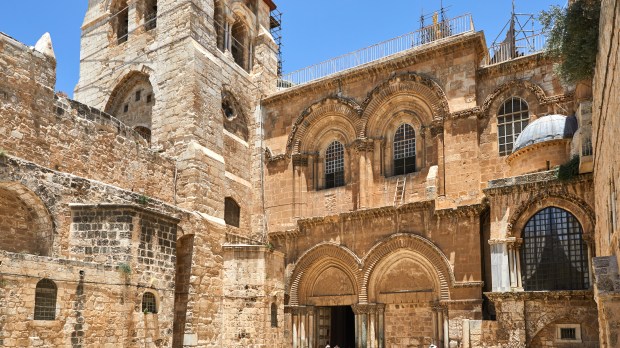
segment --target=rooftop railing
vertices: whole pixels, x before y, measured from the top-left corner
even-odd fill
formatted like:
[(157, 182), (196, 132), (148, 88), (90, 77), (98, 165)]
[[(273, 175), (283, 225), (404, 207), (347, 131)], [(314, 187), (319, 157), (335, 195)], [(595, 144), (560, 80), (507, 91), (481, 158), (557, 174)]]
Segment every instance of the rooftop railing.
[(544, 51), (546, 43), (546, 35), (543, 33), (537, 33), (532, 35), (518, 39), (513, 42), (509, 41), (493, 45), (488, 49), (488, 53), (483, 62), (482, 65), (491, 65), (500, 63), (517, 58), (534, 54)]
[(458, 17), (440, 22), (400, 36), (332, 59), (283, 75), (278, 81), (278, 88), (283, 89), (306, 83), (349, 69), (387, 57), (406, 50), (422, 46), (429, 43), (442, 39), (474, 31), (474, 24), (471, 14), (466, 14)]

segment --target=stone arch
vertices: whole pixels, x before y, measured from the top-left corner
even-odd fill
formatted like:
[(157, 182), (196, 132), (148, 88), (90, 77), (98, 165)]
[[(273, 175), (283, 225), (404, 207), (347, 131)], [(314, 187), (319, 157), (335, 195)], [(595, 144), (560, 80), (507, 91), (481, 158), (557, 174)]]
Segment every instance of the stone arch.
[(494, 90), (491, 94), (487, 96), (482, 106), (480, 115), (489, 117), (492, 112), (499, 109), (499, 106), (509, 97), (518, 92), (517, 96), (523, 99), (528, 103), (528, 107), (530, 111), (537, 112), (540, 106), (547, 103), (547, 96), (543, 89), (538, 85), (529, 81), (523, 80), (513, 80), (503, 84)]
[(593, 238), (594, 230), (595, 216), (592, 208), (581, 198), (575, 195), (564, 192), (559, 193), (543, 191), (531, 197), (517, 208), (508, 220), (507, 231), (507, 237), (513, 237), (520, 238), (524, 228), (529, 219), (542, 209), (549, 207), (557, 207), (567, 211), (574, 215), (581, 225), (583, 232), (583, 239), (586, 240)]
[(528, 347), (533, 346), (538, 347), (541, 340), (543, 335), (547, 335), (552, 340), (554, 340), (555, 332), (553, 325), (558, 324), (581, 324), (582, 331), (586, 331), (587, 323), (598, 323), (597, 316), (590, 309), (582, 307), (562, 306), (558, 306), (552, 311), (543, 313), (537, 318), (532, 318), (526, 328), (527, 345)]
[(54, 223), (48, 210), (43, 201), (33, 192), (21, 184), (16, 182), (0, 183), (0, 231), (2, 231), (2, 235), (0, 235), (0, 249), (11, 252), (32, 254), (44, 256), (50, 256), (53, 243), (54, 228)]
[[(407, 107), (420, 114), (418, 116), (423, 117), (425, 124), (429, 124), (434, 120), (443, 119), (450, 114), (448, 101), (444, 92), (438, 83), (427, 77), (414, 73), (406, 73), (396, 75), (374, 88), (368, 95), (362, 106), (363, 109), (362, 120), (363, 127), (360, 129), (359, 138), (365, 138), (371, 135), (373, 129), (380, 129), (381, 118), (380, 114), (393, 113), (399, 110), (391, 110), (393, 104), (398, 108)], [(398, 103), (390, 103), (398, 98)]]
[[(123, 76), (115, 86), (104, 109), (105, 112), (112, 115), (128, 126), (134, 128), (140, 126), (152, 131), (152, 111), (156, 101), (154, 89), (149, 75), (141, 71), (133, 70)], [(152, 139), (146, 139), (149, 143)]]
[(291, 275), (289, 292), (290, 296), (289, 305), (295, 305), (306, 304), (308, 300), (308, 296), (311, 295), (316, 285), (316, 281), (321, 272), (333, 268), (343, 273), (351, 282), (355, 297), (359, 292), (358, 286), (359, 271), (361, 264), (359, 259), (355, 254), (345, 247), (332, 243), (322, 243), (308, 250), (302, 254), (295, 265)]
[(300, 145), (304, 140), (308, 138), (307, 134), (310, 127), (321, 121), (325, 115), (337, 115), (341, 116), (350, 123), (354, 130), (353, 140), (361, 125), (359, 116), (362, 110), (355, 101), (337, 96), (331, 96), (323, 99), (309, 106), (298, 116), (293, 125), (287, 141), (287, 155), (300, 152)]
[(368, 301), (368, 289), (373, 273), (381, 261), (395, 254), (406, 251), (411, 255), (415, 255), (417, 259), (435, 272), (440, 300), (446, 300), (450, 299), (450, 287), (455, 281), (453, 272), (448, 260), (441, 250), (430, 241), (420, 236), (412, 234), (395, 234), (380, 242), (371, 249), (363, 260), (362, 276), (360, 279), (360, 303), (364, 303)]

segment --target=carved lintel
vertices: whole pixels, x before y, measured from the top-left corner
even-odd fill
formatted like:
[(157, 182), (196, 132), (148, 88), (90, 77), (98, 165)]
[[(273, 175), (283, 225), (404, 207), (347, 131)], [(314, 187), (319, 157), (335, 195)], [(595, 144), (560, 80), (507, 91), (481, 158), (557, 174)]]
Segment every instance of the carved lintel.
[(474, 117), (478, 117), (481, 112), (481, 108), (477, 106), (476, 107), (454, 112), (450, 114), (449, 118), (452, 119), (463, 119), (468, 118), (474, 116)]

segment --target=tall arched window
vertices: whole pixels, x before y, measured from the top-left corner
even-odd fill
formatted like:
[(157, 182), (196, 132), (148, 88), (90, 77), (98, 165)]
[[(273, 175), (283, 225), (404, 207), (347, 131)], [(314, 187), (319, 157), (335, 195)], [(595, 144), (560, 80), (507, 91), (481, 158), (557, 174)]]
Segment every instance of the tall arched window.
[(225, 197), (225, 214), (224, 218), (226, 224), (236, 227), (240, 227), (240, 207), (234, 199), (230, 197)]
[(498, 117), (498, 136), (499, 152), (500, 156), (508, 155), (512, 153), (513, 145), (522, 130), (528, 125), (529, 119), (529, 112), (527, 103), (523, 99), (516, 97), (511, 97), (504, 102), (498, 111), (497, 119)]
[(221, 0), (214, 0), (214, 24), (216, 35), (216, 43), (217, 47), (220, 51), (224, 52), (225, 48), (225, 41), (224, 37), (225, 29), (223, 7)]
[(35, 293), (35, 299), (34, 320), (55, 320), (56, 306), (57, 288), (54, 282), (48, 279), (42, 279), (37, 283)]
[(560, 290), (580, 290), (589, 288), (589, 277), (587, 255), (587, 247), (582, 239), (582, 227), (576, 218), (566, 210), (555, 207), (549, 207), (543, 209), (534, 215), (527, 223), (523, 231), (523, 245), (521, 250), (522, 270), (522, 281), (525, 291)]
[(129, 24), (129, 12), (128, 5), (126, 0), (120, 0), (115, 3), (116, 6), (112, 7), (111, 21), (117, 42), (119, 44), (127, 41), (128, 36)]
[(231, 34), (232, 38), (231, 47), (231, 52), (233, 56), (235, 62), (245, 70), (249, 71), (250, 67), (249, 60), (249, 45), (248, 30), (243, 21), (238, 19), (232, 26)]
[(146, 0), (145, 3), (145, 17), (144, 15), (145, 23), (145, 28), (147, 31), (156, 28), (157, 24), (157, 0)]
[(330, 188), (344, 186), (344, 146), (338, 141), (333, 141), (328, 147), (325, 154), (325, 188)]
[(410, 173), (415, 171), (416, 153), (415, 154), (416, 146), (415, 132), (412, 126), (408, 124), (401, 124), (398, 128), (395, 134), (393, 144), (394, 158), (394, 175), (400, 175)]
[(277, 309), (277, 305), (274, 303), (272, 303), (271, 306), (271, 327), (278, 327)]
[(142, 300), (142, 312), (146, 314), (147, 313), (157, 313), (157, 307), (156, 298), (154, 294), (150, 292), (144, 292)]

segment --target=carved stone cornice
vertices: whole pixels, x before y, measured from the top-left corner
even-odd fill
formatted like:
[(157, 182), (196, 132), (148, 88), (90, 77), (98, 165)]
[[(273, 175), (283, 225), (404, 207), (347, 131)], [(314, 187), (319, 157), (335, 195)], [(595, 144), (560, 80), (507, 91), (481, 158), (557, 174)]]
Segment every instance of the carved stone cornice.
[(476, 106), (476, 107), (454, 112), (449, 115), (449, 119), (465, 119), (471, 117), (479, 117), (479, 115), (482, 109), (480, 107)]
[(562, 290), (560, 291), (523, 291), (501, 292), (486, 292), (484, 293), (492, 302), (508, 300), (548, 300), (555, 301), (578, 300), (584, 300), (594, 299), (592, 290)]
[(264, 156), (265, 154), (265, 161), (268, 163), (286, 160), (288, 156), (285, 154), (273, 155), (271, 149), (270, 150), (267, 146), (265, 149)]
[(374, 150), (374, 141), (373, 139), (365, 138), (357, 138), (353, 143), (354, 148), (360, 153), (367, 152), (373, 152)]
[(479, 216), (484, 209), (488, 207), (488, 203), (485, 201), (481, 203), (463, 206), (459, 206), (455, 208), (441, 209), (435, 211), (435, 214), (442, 217), (450, 216), (457, 217), (472, 217)]

